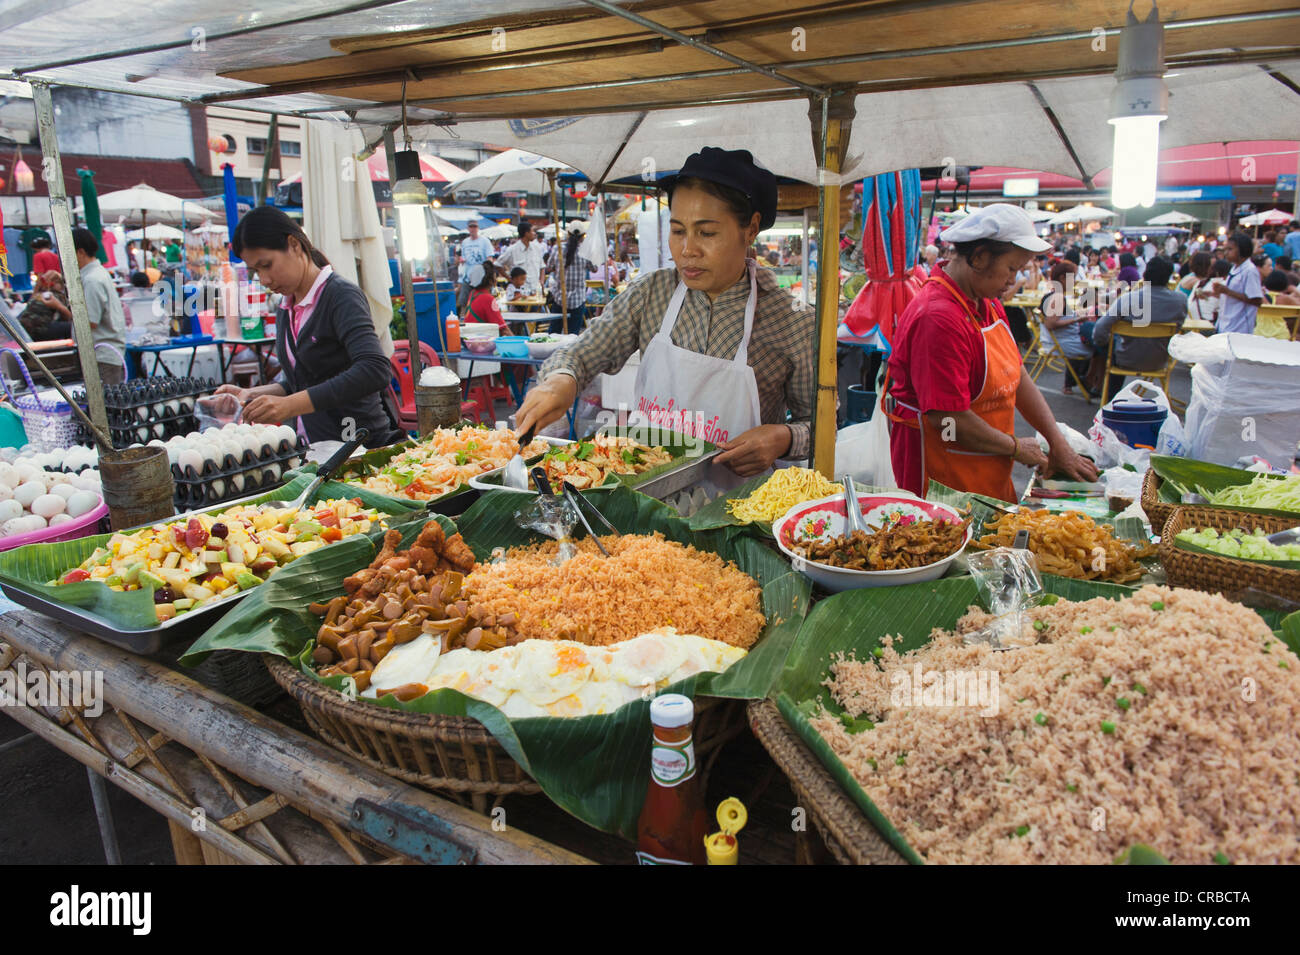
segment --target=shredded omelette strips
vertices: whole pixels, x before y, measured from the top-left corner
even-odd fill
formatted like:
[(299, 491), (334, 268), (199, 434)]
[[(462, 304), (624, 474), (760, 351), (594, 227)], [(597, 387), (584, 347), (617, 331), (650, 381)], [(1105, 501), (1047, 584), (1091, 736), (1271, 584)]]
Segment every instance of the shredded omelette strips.
[(772, 522), (784, 515), (790, 508), (807, 501), (842, 493), (841, 486), (830, 481), (816, 470), (797, 467), (779, 469), (765, 482), (746, 498), (727, 500), (727, 511), (739, 521), (750, 523), (762, 521)]

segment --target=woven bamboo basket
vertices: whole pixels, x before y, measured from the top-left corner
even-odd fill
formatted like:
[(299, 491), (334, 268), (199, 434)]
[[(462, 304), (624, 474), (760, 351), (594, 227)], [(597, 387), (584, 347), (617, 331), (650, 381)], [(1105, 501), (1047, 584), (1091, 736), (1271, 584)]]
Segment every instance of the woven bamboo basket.
[[(273, 678), (296, 700), (312, 730), (324, 741), (384, 773), (471, 805), (477, 811), (486, 813), (509, 794), (539, 794), (542, 790), (479, 721), (466, 717), (405, 712), (345, 698), (342, 694), (312, 679), (282, 658), (268, 653), (262, 657)], [(695, 750), (706, 777), (722, 745), (745, 729), (742, 702), (704, 697), (696, 699)]]
[(1153, 468), (1147, 470), (1143, 482), (1140, 499), (1141, 507), (1148, 517), (1153, 533), (1158, 533), (1165, 525), (1171, 516), (1176, 506), (1160, 500), (1158, 493), (1161, 480)]
[(1290, 570), (1249, 561), (1181, 549), (1174, 546), (1176, 535), (1183, 530), (1212, 528), (1221, 531), (1237, 528), (1252, 531), (1258, 528), (1269, 534), (1296, 526), (1297, 519), (1221, 509), (1177, 507), (1162, 531), (1159, 554), (1169, 585), (1220, 593), (1234, 600), (1250, 589), (1300, 601), (1300, 570)]
[(907, 864), (907, 860), (894, 849), (874, 827), (788, 723), (772, 700), (752, 701), (748, 708), (749, 724), (754, 734), (789, 780), (799, 805), (806, 808), (828, 849), (839, 863), (849, 865), (888, 864)]

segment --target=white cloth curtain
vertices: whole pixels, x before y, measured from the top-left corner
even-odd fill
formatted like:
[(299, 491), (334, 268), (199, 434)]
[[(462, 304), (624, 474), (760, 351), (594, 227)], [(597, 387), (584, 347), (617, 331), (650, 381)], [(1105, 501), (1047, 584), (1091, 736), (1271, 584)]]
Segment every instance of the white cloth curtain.
[(377, 335), (385, 354), (391, 356), (394, 350), (390, 329), (392, 310), (390, 293), (391, 276), (371, 180), (365, 165), (355, 159), (355, 154), (364, 148), (361, 132), (328, 121), (304, 120), (306, 132), (303, 160), (304, 228), (312, 242), (329, 260), (337, 274), (359, 286), (366, 293)]

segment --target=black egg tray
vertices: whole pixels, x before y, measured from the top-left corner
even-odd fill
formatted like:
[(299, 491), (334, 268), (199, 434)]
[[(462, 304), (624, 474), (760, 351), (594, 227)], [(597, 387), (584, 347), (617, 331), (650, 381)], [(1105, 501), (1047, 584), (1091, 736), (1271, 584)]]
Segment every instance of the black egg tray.
[(105, 387), (105, 408), (121, 410), (134, 410), (140, 406), (164, 402), (179, 398), (199, 397), (214, 392), (219, 383), (213, 379), (202, 378), (148, 377), (131, 379), (126, 382)]
[[(247, 450), (239, 459), (227, 453), (219, 469), (213, 462), (208, 462), (202, 472), (196, 472), (191, 466), (183, 470), (174, 463), (171, 468), (175, 486), (175, 503), (178, 513), (225, 502), (272, 490), (284, 483), (284, 471), (288, 469), (287, 462), (294, 457), (304, 460), (311, 444), (300, 435), (292, 442), (285, 440), (273, 449), (265, 444), (262, 456)], [(242, 474), (245, 482), (242, 489), (234, 490), (233, 479)], [(274, 478), (270, 469), (272, 465), (279, 465), (282, 473)], [(223, 482), (220, 488), (215, 485), (219, 481)]]
[(135, 427), (147, 427), (156, 423), (163, 423), (181, 418), (192, 420), (196, 418), (196, 414), (193, 408), (187, 410), (181, 409), (173, 413), (165, 413), (161, 415), (150, 414), (141, 420), (136, 413), (136, 409), (112, 409), (106, 408), (106, 415), (110, 428), (125, 430)]

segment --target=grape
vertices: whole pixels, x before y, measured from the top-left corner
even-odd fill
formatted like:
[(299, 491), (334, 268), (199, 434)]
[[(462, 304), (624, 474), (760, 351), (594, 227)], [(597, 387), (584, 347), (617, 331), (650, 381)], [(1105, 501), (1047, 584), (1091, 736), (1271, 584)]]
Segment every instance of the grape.
[(153, 596), (154, 602), (157, 604), (174, 602), (177, 598), (176, 592), (169, 586), (165, 586), (155, 590)]
[(226, 539), (228, 532), (228, 528), (224, 523), (216, 522), (213, 525), (210, 531), (210, 537), (218, 539)]

